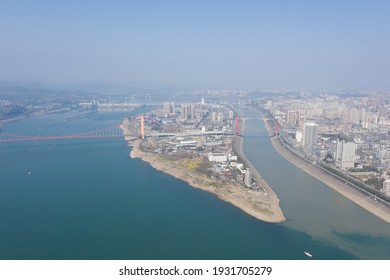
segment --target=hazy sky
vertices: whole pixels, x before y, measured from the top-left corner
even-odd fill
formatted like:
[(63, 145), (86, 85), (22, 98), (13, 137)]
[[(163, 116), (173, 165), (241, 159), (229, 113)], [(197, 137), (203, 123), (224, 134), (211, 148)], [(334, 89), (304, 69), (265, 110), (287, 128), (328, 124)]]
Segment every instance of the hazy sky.
[(184, 1), (95, 1), (33, 1), (1, 0), (0, 5), (0, 79), (68, 84), (82, 82), (144, 84), (202, 87), (249, 88), (269, 89), (342, 88), (366, 88), (379, 87), (390, 88), (390, 1), (347, 1), (341, 0), (305, 1), (279, 0), (237, 1)]

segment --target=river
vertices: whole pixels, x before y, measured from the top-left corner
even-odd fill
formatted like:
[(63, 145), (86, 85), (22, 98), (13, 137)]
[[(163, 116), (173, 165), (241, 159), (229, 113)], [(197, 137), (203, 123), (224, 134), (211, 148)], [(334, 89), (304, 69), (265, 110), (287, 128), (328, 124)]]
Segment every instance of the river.
[[(187, 184), (153, 168), (140, 160), (129, 158), (130, 148), (123, 139), (99, 139), (59, 140), (12, 143), (0, 143), (0, 259), (244, 259), (306, 259), (305, 250), (311, 251), (316, 259), (390, 259), (389, 226), (293, 166), (276, 153), (266, 135), (256, 131), (264, 125), (260, 119), (247, 120), (244, 144), (244, 152), (278, 195), (287, 221), (280, 224), (273, 224), (260, 221), (209, 193), (191, 187)], [(98, 113), (63, 121), (75, 112), (65, 112), (51, 115), (32, 117), (3, 124), (3, 132), (28, 135), (64, 135), (99, 129), (120, 123), (126, 113)]]

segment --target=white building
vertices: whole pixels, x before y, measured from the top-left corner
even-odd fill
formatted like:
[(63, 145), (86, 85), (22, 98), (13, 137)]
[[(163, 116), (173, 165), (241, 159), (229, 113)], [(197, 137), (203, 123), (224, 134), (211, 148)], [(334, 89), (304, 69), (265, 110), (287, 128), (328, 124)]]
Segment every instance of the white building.
[(318, 125), (314, 123), (307, 123), (304, 125), (303, 140), (303, 145), (307, 147), (310, 146), (316, 145), (317, 141), (318, 131)]
[(300, 143), (302, 141), (303, 137), (303, 133), (301, 131), (297, 131), (296, 134), (296, 136), (295, 137), (297, 142)]
[(226, 154), (222, 153), (209, 153), (208, 156), (209, 161), (212, 162), (226, 162), (227, 160), (228, 159)]
[(240, 170), (242, 174), (245, 172), (242, 172), (243, 166), (244, 166), (243, 163), (236, 163), (236, 168)]
[(237, 161), (238, 160), (237, 156), (236, 156), (229, 154), (228, 157), (229, 161)]
[(337, 140), (336, 147), (336, 157), (335, 155), (336, 163), (343, 169), (350, 168), (354, 167), (355, 159), (356, 148), (356, 144), (353, 142), (346, 142), (345, 140), (339, 141), (341, 140)]

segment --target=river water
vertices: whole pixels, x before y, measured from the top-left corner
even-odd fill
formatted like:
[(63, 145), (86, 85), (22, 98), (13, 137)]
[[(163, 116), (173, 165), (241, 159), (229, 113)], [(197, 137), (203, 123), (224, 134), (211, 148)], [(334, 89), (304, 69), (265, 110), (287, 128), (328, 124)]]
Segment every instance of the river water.
[[(389, 226), (383, 222), (293, 166), (276, 153), (266, 135), (259, 131), (264, 125), (260, 119), (247, 120), (244, 144), (244, 151), (280, 198), (282, 208), (289, 221), (279, 224), (271, 224), (257, 220), (211, 194), (191, 187), (186, 183), (154, 169), (139, 159), (131, 159), (128, 154), (131, 150), (122, 139), (102, 139), (64, 140), (9, 143), (0, 143), (0, 259), (305, 259), (304, 250), (310, 250), (316, 259), (390, 259)], [(74, 112), (63, 113), (29, 118), (3, 124), (3, 133), (12, 133), (28, 135), (62, 135), (94, 130), (112, 126), (121, 122), (126, 113), (98, 113), (65, 121)]]
[(258, 113), (254, 111), (247, 110), (244, 115), (250, 119), (246, 121), (245, 132), (244, 152), (278, 196), (280, 200), (280, 205), (287, 219), (282, 225), (287, 228), (305, 232), (317, 240), (334, 244), (347, 251), (361, 258), (390, 258), (390, 225), (336, 192), (323, 183), (304, 172), (286, 160), (276, 152), (265, 130), (265, 126)]

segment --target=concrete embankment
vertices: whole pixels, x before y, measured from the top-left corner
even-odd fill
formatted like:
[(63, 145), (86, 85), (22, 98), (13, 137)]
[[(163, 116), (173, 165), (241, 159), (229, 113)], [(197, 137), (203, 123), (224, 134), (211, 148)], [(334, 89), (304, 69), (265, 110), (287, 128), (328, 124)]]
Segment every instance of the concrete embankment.
[[(299, 168), (341, 194), (373, 214), (390, 224), (390, 207), (378, 200), (371, 194), (366, 194), (361, 190), (335, 175), (314, 163), (301, 157), (292, 151), (281, 142), (278, 137), (271, 137), (271, 142), (276, 151), (286, 159)], [(270, 136), (273, 133), (272, 129), (266, 121), (264, 121)]]

